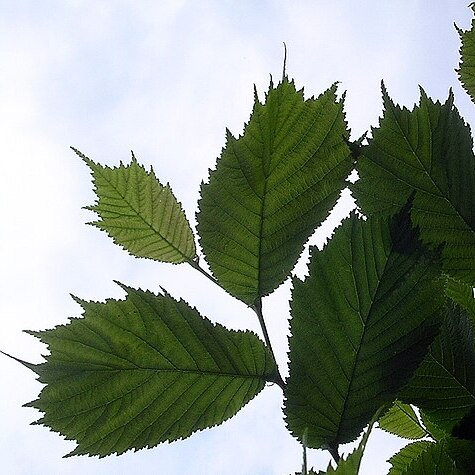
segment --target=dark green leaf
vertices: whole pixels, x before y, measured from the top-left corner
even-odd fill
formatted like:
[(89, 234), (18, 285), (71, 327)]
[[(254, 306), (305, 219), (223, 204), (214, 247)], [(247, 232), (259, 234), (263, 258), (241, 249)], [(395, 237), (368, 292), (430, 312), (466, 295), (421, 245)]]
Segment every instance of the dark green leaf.
[(475, 344), (473, 328), (463, 309), (450, 303), (447, 308), (447, 314), (438, 337), (434, 340), (426, 357), (410, 382), (402, 391), (399, 396), (404, 400), (420, 407), (434, 424), (449, 434), (452, 430), (472, 408), (475, 404)]
[(383, 87), (383, 95), (385, 110), (379, 128), (373, 129), (373, 137), (364, 149), (357, 166), (360, 178), (353, 186), (356, 200), (365, 215), (392, 214), (402, 207), (411, 195), (416, 192), (411, 213), (414, 224), (419, 226), (422, 240), (435, 247), (443, 245), (443, 265), (446, 272), (460, 280), (475, 285), (475, 159), (472, 149), (472, 140), (469, 127), (464, 123), (453, 103), (452, 93), (445, 104), (435, 103), (422, 92), (420, 104), (411, 111), (394, 104)]
[(449, 438), (446, 442), (446, 450), (449, 455), (454, 461), (457, 468), (463, 474), (473, 474), (475, 465), (475, 442), (467, 440), (459, 440), (455, 438)]
[(197, 220), (201, 244), (211, 271), (222, 286), (234, 296), (249, 304), (253, 304), (261, 297), (270, 293), (288, 277), (300, 254), (306, 241), (314, 230), (326, 217), (334, 205), (352, 167), (351, 154), (343, 138), (348, 136), (343, 111), (343, 102), (336, 99), (334, 86), (316, 99), (304, 100), (303, 91), (296, 91), (294, 83), (285, 78), (276, 88), (271, 85), (263, 105), (256, 97), (251, 118), (242, 136), (236, 139), (228, 131), (226, 145), (214, 171), (210, 171), (209, 182), (202, 185)]
[(76, 441), (79, 446), (69, 455), (86, 454), (103, 456), (156, 445), (161, 442), (187, 437), (195, 431), (219, 424), (235, 414), (264, 387), (265, 382), (275, 379), (276, 368), (270, 353), (254, 333), (231, 331), (202, 317), (182, 300), (178, 301), (166, 294), (157, 296), (149, 292), (126, 288), (127, 296), (125, 300), (108, 300), (104, 303), (80, 302), (84, 309), (84, 318), (73, 319), (69, 324), (45, 331), (31, 333), (49, 345), (50, 354), (45, 361), (34, 368), (41, 382), (46, 384), (37, 400), (28, 404), (45, 413), (38, 422)]
[(122, 163), (118, 168), (111, 168), (95, 163), (80, 152), (74, 151), (85, 161), (92, 171), (95, 189), (98, 199), (96, 204), (87, 208), (97, 213), (101, 219), (91, 223), (107, 233), (114, 241), (135, 256), (173, 263), (179, 263), (192, 260), (196, 255), (193, 233), (182, 209), (173, 194), (168, 184), (164, 186), (159, 182), (152, 169), (149, 173), (138, 163), (133, 155), (131, 163), (125, 167)]
[(446, 288), (446, 292), (447, 296), (451, 298), (455, 303), (463, 307), (466, 312), (467, 316), (471, 319), (472, 325), (475, 326), (475, 300), (472, 286), (455, 280), (447, 277)]
[(393, 219), (375, 217), (362, 222), (353, 215), (346, 220), (323, 250), (312, 249), (308, 278), (303, 282), (295, 278), (291, 305), (290, 374), (287, 384), (285, 407), (287, 425), (292, 434), (300, 439), (306, 430), (308, 447), (331, 447), (354, 440), (381, 406), (390, 403), (401, 386), (405, 384), (424, 356), (440, 325), (443, 296), (443, 281), (438, 277), (440, 271), (438, 259), (423, 247), (409, 223), (408, 211), (405, 210)]

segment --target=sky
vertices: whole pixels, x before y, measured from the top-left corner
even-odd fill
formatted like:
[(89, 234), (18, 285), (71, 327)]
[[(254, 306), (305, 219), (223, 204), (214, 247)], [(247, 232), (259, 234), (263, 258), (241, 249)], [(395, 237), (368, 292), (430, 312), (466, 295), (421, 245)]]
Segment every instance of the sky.
[[(434, 99), (445, 100), (452, 87), (456, 105), (469, 123), (475, 122), (474, 107), (457, 81), (459, 39), (453, 24), (466, 29), (471, 21), (470, 1), (450, 0), (287, 1), (95, 0), (0, 0), (0, 145), (1, 149), (0, 226), (0, 349), (30, 362), (41, 362), (45, 347), (22, 330), (50, 328), (80, 314), (80, 307), (70, 298), (71, 293), (89, 301), (124, 297), (123, 292), (113, 281), (158, 292), (160, 285), (177, 298), (183, 298), (209, 318), (233, 328), (260, 331), (254, 313), (185, 265), (174, 266), (130, 257), (97, 229), (86, 225), (95, 215), (81, 208), (94, 202), (89, 171), (68, 147), (74, 146), (96, 161), (111, 165), (129, 161), (131, 149), (142, 164), (151, 165), (162, 182), (169, 182), (193, 225), (200, 186), (224, 145), (226, 126), (237, 137), (251, 113), (254, 83), (262, 99), (271, 78), (281, 78), (284, 41), (287, 46), (287, 72), (308, 97), (319, 94), (339, 80), (339, 92), (346, 91), (346, 118), (355, 139), (377, 123), (382, 110), (380, 86), (382, 78), (395, 102), (411, 107), (419, 98), (419, 84)], [(282, 393), (278, 387), (269, 386), (232, 419), (218, 427), (200, 432), (186, 440), (103, 459), (80, 457), (62, 459), (75, 445), (41, 426), (29, 426), (40, 414), (21, 405), (36, 398), (41, 388), (33, 373), (10, 359), (0, 356), (0, 456), (2, 471), (10, 475), (75, 474), (169, 474), (246, 475), (289, 474), (301, 469), (301, 447), (287, 432), (281, 415)], [(286, 375), (289, 283), (264, 300), (264, 314), (282, 372)], [(374, 430), (361, 468), (363, 474), (384, 474), (390, 466), (384, 461), (405, 443)], [(335, 213), (309, 241), (321, 246), (336, 223), (347, 213), (352, 201), (345, 194)], [(324, 469), (330, 457), (323, 451), (309, 451), (309, 465)], [(294, 270), (298, 276), (305, 274), (306, 254)]]

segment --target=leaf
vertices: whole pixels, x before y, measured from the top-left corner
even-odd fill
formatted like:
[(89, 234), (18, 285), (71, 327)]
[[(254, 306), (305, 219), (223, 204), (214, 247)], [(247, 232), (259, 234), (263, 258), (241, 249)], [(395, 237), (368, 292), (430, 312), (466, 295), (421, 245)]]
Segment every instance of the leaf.
[(469, 127), (464, 123), (453, 103), (452, 92), (445, 104), (435, 103), (421, 90), (420, 104), (411, 111), (393, 104), (383, 85), (384, 114), (379, 127), (372, 130), (373, 137), (357, 162), (357, 169), (360, 178), (352, 187), (357, 202), (365, 215), (392, 214), (402, 207), (410, 196), (415, 192), (411, 216), (414, 224), (419, 226), (421, 239), (432, 246), (437, 247), (443, 244), (443, 264), (445, 272), (455, 278), (475, 285), (475, 159), (472, 149), (472, 140)]
[(463, 309), (450, 303), (447, 307), (447, 314), (438, 337), (433, 342), (427, 355), (409, 383), (398, 396), (406, 402), (416, 405), (422, 409), (432, 423), (441, 429), (450, 434), (452, 430), (471, 409), (475, 404), (475, 344), (473, 328)]
[(412, 407), (399, 401), (396, 401), (383, 416), (379, 419), (378, 423), (380, 428), (397, 436), (409, 439), (419, 439), (428, 435), (427, 431), (424, 428), (419, 421), (417, 416)]
[(465, 414), (463, 418), (457, 424), (452, 431), (452, 435), (457, 438), (475, 441), (475, 405), (473, 405), (469, 412)]
[(436, 443), (421, 441), (405, 447), (397, 454), (390, 459), (393, 466), (388, 475), (399, 475), (406, 474), (410, 475), (421, 474), (448, 475), (463, 475), (457, 468), (454, 461), (447, 452), (445, 443)]
[(197, 217), (200, 242), (213, 275), (230, 294), (250, 305), (277, 288), (289, 276), (308, 238), (314, 230), (327, 216), (345, 185), (345, 179), (351, 170), (353, 159), (343, 138), (348, 136), (343, 111), (343, 100), (336, 100), (336, 86), (332, 87), (316, 99), (303, 100), (303, 91), (296, 91), (294, 83), (285, 78), (275, 88), (271, 82), (264, 105), (259, 101), (256, 94), (253, 112), (242, 136), (235, 139), (228, 130), (226, 144), (214, 170), (210, 172), (208, 183), (202, 185)]
[(448, 297), (457, 304), (464, 308), (466, 312), (467, 317), (469, 317), (471, 321), (473, 326), (475, 326), (475, 300), (473, 292), (473, 288), (469, 285), (455, 280), (447, 277), (446, 288), (446, 293)]
[[(461, 57), (460, 67), (457, 71), (462, 85), (473, 101), (475, 102), (475, 20), (472, 20), (472, 22), (470, 30), (464, 31), (458, 28), (457, 28), (461, 41), (460, 55)], [(475, 13), (475, 6), (473, 3), (471, 7)]]
[(430, 416), (423, 411), (424, 410), (419, 409), (421, 420), (424, 425), (425, 429), (427, 430), (430, 435), (430, 437), (436, 441), (440, 441), (448, 437), (450, 434), (448, 433), (431, 420)]
[(393, 401), (398, 390), (409, 378), (424, 356), (439, 327), (443, 300), (443, 283), (439, 276), (438, 258), (424, 248), (418, 239), (416, 231), (410, 227), (408, 213), (406, 209), (392, 219), (375, 217), (362, 222), (353, 215), (345, 221), (322, 251), (312, 248), (308, 277), (303, 281), (294, 278), (291, 306), (290, 373), (285, 394), (285, 411), (287, 425), (292, 434), (300, 440), (306, 429), (308, 447), (332, 447), (355, 440), (379, 407)]
[(129, 165), (112, 168), (95, 163), (77, 150), (73, 149), (86, 163), (92, 171), (95, 189), (98, 199), (95, 205), (85, 208), (97, 213), (101, 220), (91, 223), (108, 234), (114, 241), (134, 256), (172, 263), (180, 263), (193, 260), (196, 255), (193, 233), (182, 209), (173, 194), (168, 184), (164, 187), (155, 176), (153, 168), (149, 173), (137, 162), (133, 154)]
[(242, 332), (231, 331), (202, 317), (182, 300), (177, 301), (167, 294), (159, 295), (124, 287), (127, 293), (126, 300), (108, 300), (104, 303), (80, 302), (84, 310), (84, 318), (74, 319), (69, 324), (50, 330), (31, 333), (49, 345), (50, 355), (33, 370), (39, 375), (39, 381), (46, 384), (38, 399), (28, 404), (43, 412), (44, 416), (37, 422), (77, 441), (78, 445), (69, 455), (86, 454), (104, 456), (114, 453), (120, 454), (128, 450), (154, 446), (160, 443), (187, 437), (196, 431), (219, 424), (234, 415), (264, 387), (265, 382), (275, 379), (276, 369), (272, 356), (256, 335), (248, 331)]
[(455, 462), (457, 469), (461, 471), (462, 474), (469, 474), (473, 473), (473, 469), (475, 466), (475, 441), (459, 440), (455, 438), (450, 438), (446, 440), (446, 450), (449, 455)]
[(404, 447), (397, 453), (387, 461), (393, 465), (387, 475), (402, 475), (407, 467), (414, 461), (426, 450), (430, 448), (432, 443), (428, 441), (419, 441), (409, 444)]

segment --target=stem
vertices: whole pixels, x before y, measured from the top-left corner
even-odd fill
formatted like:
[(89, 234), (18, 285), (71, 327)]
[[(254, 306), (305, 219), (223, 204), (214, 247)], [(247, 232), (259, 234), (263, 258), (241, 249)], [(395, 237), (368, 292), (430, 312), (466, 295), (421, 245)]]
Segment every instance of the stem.
[(267, 330), (262, 311), (262, 300), (260, 297), (256, 302), (251, 308), (253, 309), (257, 316), (262, 330), (265, 342), (271, 354), (277, 369), (276, 379), (274, 381), (284, 392), (285, 388), (285, 383), (282, 378), (280, 374), (274, 352), (271, 343)]
[(332, 457), (335, 461), (338, 466), (339, 460), (340, 462), (340, 457), (337, 446), (330, 446), (328, 449)]
[(190, 259), (187, 261), (190, 266), (197, 270), (208, 279), (215, 284), (227, 292), (225, 288), (210, 274), (204, 269), (200, 266), (199, 261), (197, 258), (195, 259)]
[[(283, 391), (285, 388), (285, 383), (282, 378), (280, 374), (275, 356), (270, 340), (265, 323), (262, 312), (262, 302), (260, 297), (254, 305), (248, 306), (253, 309), (257, 316), (261, 327), (266, 345), (269, 350), (271, 354), (277, 369), (276, 378), (271, 382), (275, 382)], [(215, 278), (199, 265), (198, 259), (191, 259), (187, 261), (193, 268), (197, 270), (208, 279), (217, 285), (228, 293), (227, 291)]]

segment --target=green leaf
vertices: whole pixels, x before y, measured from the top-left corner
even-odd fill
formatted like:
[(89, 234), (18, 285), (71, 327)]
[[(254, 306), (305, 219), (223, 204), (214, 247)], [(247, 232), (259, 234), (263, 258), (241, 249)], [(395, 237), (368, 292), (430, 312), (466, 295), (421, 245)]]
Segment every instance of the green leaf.
[(419, 409), (421, 420), (425, 428), (432, 438), (436, 441), (440, 441), (448, 437), (450, 434), (441, 428), (434, 422), (431, 420), (430, 416), (423, 411), (424, 410)]
[(182, 209), (168, 185), (162, 185), (155, 176), (153, 169), (148, 172), (137, 162), (133, 154), (131, 163), (125, 166), (121, 164), (118, 168), (111, 168), (95, 163), (77, 150), (73, 149), (86, 163), (92, 171), (95, 189), (98, 199), (97, 204), (85, 208), (96, 212), (101, 220), (91, 223), (107, 233), (114, 241), (134, 256), (172, 263), (179, 263), (193, 260), (196, 254), (193, 233)]
[[(464, 88), (475, 103), (475, 20), (472, 20), (472, 22), (470, 30), (464, 31), (458, 28), (457, 29), (460, 36), (461, 42), (460, 54), (461, 58), (460, 67), (457, 72), (458, 72), (461, 83)], [(473, 3), (471, 7), (475, 13), (475, 6)]]
[(461, 440), (454, 438), (450, 438), (446, 440), (446, 450), (449, 455), (455, 462), (457, 469), (460, 470), (462, 474), (472, 474), (475, 466), (475, 441)]
[(230, 294), (251, 305), (274, 290), (288, 277), (298, 258), (308, 237), (327, 216), (345, 185), (345, 179), (351, 170), (353, 159), (343, 138), (348, 136), (343, 111), (343, 100), (336, 100), (336, 85), (316, 99), (304, 100), (303, 91), (296, 91), (294, 84), (286, 78), (274, 88), (272, 81), (264, 105), (256, 97), (252, 114), (242, 136), (236, 139), (227, 131), (227, 141), (215, 170), (210, 172), (208, 184), (202, 184), (197, 220), (200, 242), (213, 275)]
[(291, 306), (290, 373), (285, 394), (285, 411), (288, 428), (299, 440), (307, 429), (307, 441), (309, 448), (332, 447), (354, 440), (369, 421), (379, 407), (393, 401), (398, 390), (409, 378), (424, 356), (440, 325), (443, 296), (443, 281), (438, 277), (440, 270), (437, 257), (426, 250), (419, 241), (415, 230), (410, 227), (408, 212), (405, 210), (392, 219), (375, 217), (363, 222), (354, 215), (346, 220), (323, 250), (312, 249), (308, 276), (304, 282), (294, 278)]
[(73, 319), (69, 324), (50, 330), (31, 333), (49, 345), (50, 355), (33, 370), (39, 375), (39, 381), (46, 384), (38, 399), (28, 404), (45, 413), (37, 423), (47, 426), (79, 444), (69, 455), (87, 454), (103, 456), (156, 445), (163, 442), (187, 437), (196, 431), (219, 424), (234, 415), (264, 387), (266, 381), (275, 379), (276, 369), (272, 356), (256, 335), (248, 331), (242, 332), (231, 331), (202, 317), (182, 300), (176, 301), (167, 294), (158, 295), (125, 287), (127, 294), (126, 300), (108, 300), (104, 303), (80, 302), (84, 310), (84, 318)]
[(423, 474), (446, 475), (463, 475), (457, 468), (454, 461), (447, 452), (447, 448), (445, 443), (435, 443), (424, 441), (419, 441), (405, 447), (388, 461), (393, 465), (388, 475), (401, 475), (406, 474), (410, 475)]
[(396, 401), (383, 416), (379, 419), (378, 423), (380, 428), (397, 436), (409, 439), (419, 439), (428, 435), (427, 431), (424, 428), (419, 421), (417, 416), (412, 407), (399, 401)]
[(427, 441), (418, 441), (413, 443), (409, 444), (404, 447), (397, 453), (387, 461), (393, 465), (387, 475), (402, 475), (405, 471), (408, 466), (420, 456), (423, 452), (431, 447), (431, 442)]
[(446, 288), (446, 292), (447, 296), (457, 304), (463, 307), (471, 321), (473, 326), (475, 326), (475, 300), (472, 286), (455, 280), (447, 277)]
[(472, 149), (472, 140), (469, 127), (465, 123), (454, 106), (452, 92), (445, 104), (435, 103), (422, 91), (419, 105), (411, 111), (393, 104), (383, 85), (384, 114), (379, 127), (372, 130), (373, 137), (356, 164), (360, 178), (352, 187), (358, 204), (365, 215), (392, 214), (402, 207), (415, 191), (411, 217), (415, 225), (419, 226), (422, 240), (435, 247), (443, 245), (443, 264), (445, 271), (454, 277), (474, 285), (475, 281), (475, 159)]
[(406, 402), (414, 404), (421, 408), (436, 426), (450, 434), (452, 430), (472, 408), (475, 404), (475, 344), (473, 327), (462, 308), (450, 303), (447, 307), (447, 314), (438, 337), (434, 340), (426, 357), (407, 386), (400, 392), (399, 397)]

